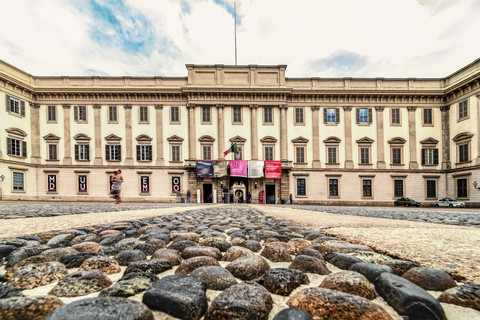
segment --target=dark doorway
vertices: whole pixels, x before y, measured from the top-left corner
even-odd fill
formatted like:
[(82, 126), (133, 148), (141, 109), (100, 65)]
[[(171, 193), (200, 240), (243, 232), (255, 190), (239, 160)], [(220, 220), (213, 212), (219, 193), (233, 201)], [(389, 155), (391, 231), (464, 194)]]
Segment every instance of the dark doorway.
[(203, 184), (203, 203), (212, 203), (213, 201), (212, 188), (212, 184)]
[(266, 203), (269, 204), (275, 204), (275, 187), (274, 183), (273, 185), (266, 184), (265, 187), (266, 199)]

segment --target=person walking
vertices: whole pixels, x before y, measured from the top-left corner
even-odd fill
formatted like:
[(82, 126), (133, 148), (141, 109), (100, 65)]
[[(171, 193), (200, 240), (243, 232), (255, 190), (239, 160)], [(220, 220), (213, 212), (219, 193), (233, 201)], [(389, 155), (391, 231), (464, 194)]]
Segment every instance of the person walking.
[(117, 201), (114, 203), (119, 204), (121, 201), (121, 189), (123, 181), (123, 176), (121, 175), (121, 171), (122, 170), (118, 169), (114, 171), (114, 176), (111, 177), (112, 187), (112, 192), (113, 198)]

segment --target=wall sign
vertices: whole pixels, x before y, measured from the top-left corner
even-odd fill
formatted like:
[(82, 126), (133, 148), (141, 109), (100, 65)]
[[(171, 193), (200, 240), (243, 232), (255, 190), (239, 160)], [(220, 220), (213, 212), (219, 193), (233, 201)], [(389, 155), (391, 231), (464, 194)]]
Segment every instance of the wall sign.
[(150, 181), (150, 177), (148, 176), (140, 176), (141, 193), (150, 193), (150, 185), (149, 187)]
[(87, 175), (78, 175), (78, 192), (81, 193), (86, 193), (87, 191)]
[(175, 193), (180, 192), (180, 177), (178, 176), (172, 176), (172, 193)]
[(55, 192), (56, 190), (56, 175), (48, 175), (47, 178), (47, 188), (48, 192)]

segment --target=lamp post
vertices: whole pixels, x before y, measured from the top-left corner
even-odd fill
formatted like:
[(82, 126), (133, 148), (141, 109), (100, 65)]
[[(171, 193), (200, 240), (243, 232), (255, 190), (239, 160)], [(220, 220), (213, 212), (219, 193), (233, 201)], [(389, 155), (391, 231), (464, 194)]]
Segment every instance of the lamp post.
[(473, 183), (474, 188), (476, 189), (480, 189), (480, 188), (477, 188), (478, 184), (475, 180)]
[(6, 177), (2, 174), (0, 177), (1, 182), (3, 182), (5, 178)]

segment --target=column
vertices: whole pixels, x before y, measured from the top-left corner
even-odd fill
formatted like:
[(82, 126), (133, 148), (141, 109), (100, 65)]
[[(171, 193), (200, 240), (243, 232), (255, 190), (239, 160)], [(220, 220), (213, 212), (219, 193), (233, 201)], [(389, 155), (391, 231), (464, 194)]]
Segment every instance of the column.
[(320, 168), (321, 164), (320, 160), (319, 137), (319, 113), (320, 107), (318, 106), (312, 106), (311, 109), (313, 114), (312, 117), (312, 129), (313, 137), (312, 141), (313, 145), (313, 158), (312, 167), (315, 168)]
[(443, 106), (440, 108), (441, 112), (442, 135), (442, 170), (447, 170), (451, 169), (450, 154), (450, 147), (449, 116), (449, 112), (450, 106)]
[(196, 137), (195, 116), (195, 104), (189, 104), (187, 105), (188, 113), (188, 131), (189, 143), (188, 141), (189, 147), (189, 160), (195, 160), (196, 158)]
[(287, 116), (286, 114), (288, 106), (286, 105), (280, 105), (280, 153), (281, 161), (288, 161), (288, 143), (287, 138), (288, 140), (287, 133)]
[(257, 111), (258, 105), (250, 105), (251, 113), (251, 156), (252, 154), (251, 159), (254, 160), (258, 160), (258, 138), (257, 117)]
[(125, 132), (126, 146), (125, 144), (126, 152), (125, 165), (133, 165), (132, 146), (132, 121), (131, 117), (132, 111), (132, 105), (130, 104), (126, 104), (125, 106), (124, 104), (125, 116)]
[(40, 140), (39, 113), (40, 105), (36, 103), (31, 103), (30, 106), (31, 129), (31, 140), (30, 138), (31, 146), (31, 159), (32, 163), (40, 163)]
[(103, 163), (102, 153), (101, 142), (101, 105), (97, 104), (93, 104), (94, 112), (94, 124), (95, 130), (94, 128), (95, 140), (95, 153), (94, 164), (97, 165), (102, 165)]
[(164, 159), (163, 138), (163, 104), (157, 104), (155, 105), (156, 117), (156, 154), (157, 152), (156, 165), (159, 166), (163, 166), (164, 164)]
[(417, 155), (417, 151), (416, 128), (416, 120), (415, 115), (416, 107), (414, 106), (411, 106), (407, 107), (408, 112), (409, 132), (409, 143), (410, 159), (409, 168), (412, 169), (418, 169)]
[(377, 168), (380, 169), (385, 169), (386, 167), (385, 156), (384, 157), (385, 152), (384, 143), (384, 120), (383, 115), (384, 107), (382, 106), (379, 106), (375, 107), (376, 112), (377, 134)]
[(218, 159), (222, 159), (224, 158), (223, 153), (226, 149), (225, 143), (224, 128), (224, 105), (222, 104), (218, 104), (217, 107), (217, 117), (218, 121), (217, 128), (217, 137), (218, 137), (217, 141)]
[(71, 151), (71, 142), (70, 121), (70, 111), (71, 105), (69, 104), (65, 104), (61, 106), (63, 107), (64, 122), (64, 155), (63, 164), (67, 165), (71, 165), (72, 164)]
[(353, 160), (352, 157), (352, 136), (351, 119), (351, 115), (352, 107), (350, 106), (343, 106), (344, 110), (345, 132), (345, 168), (353, 168), (354, 166)]

